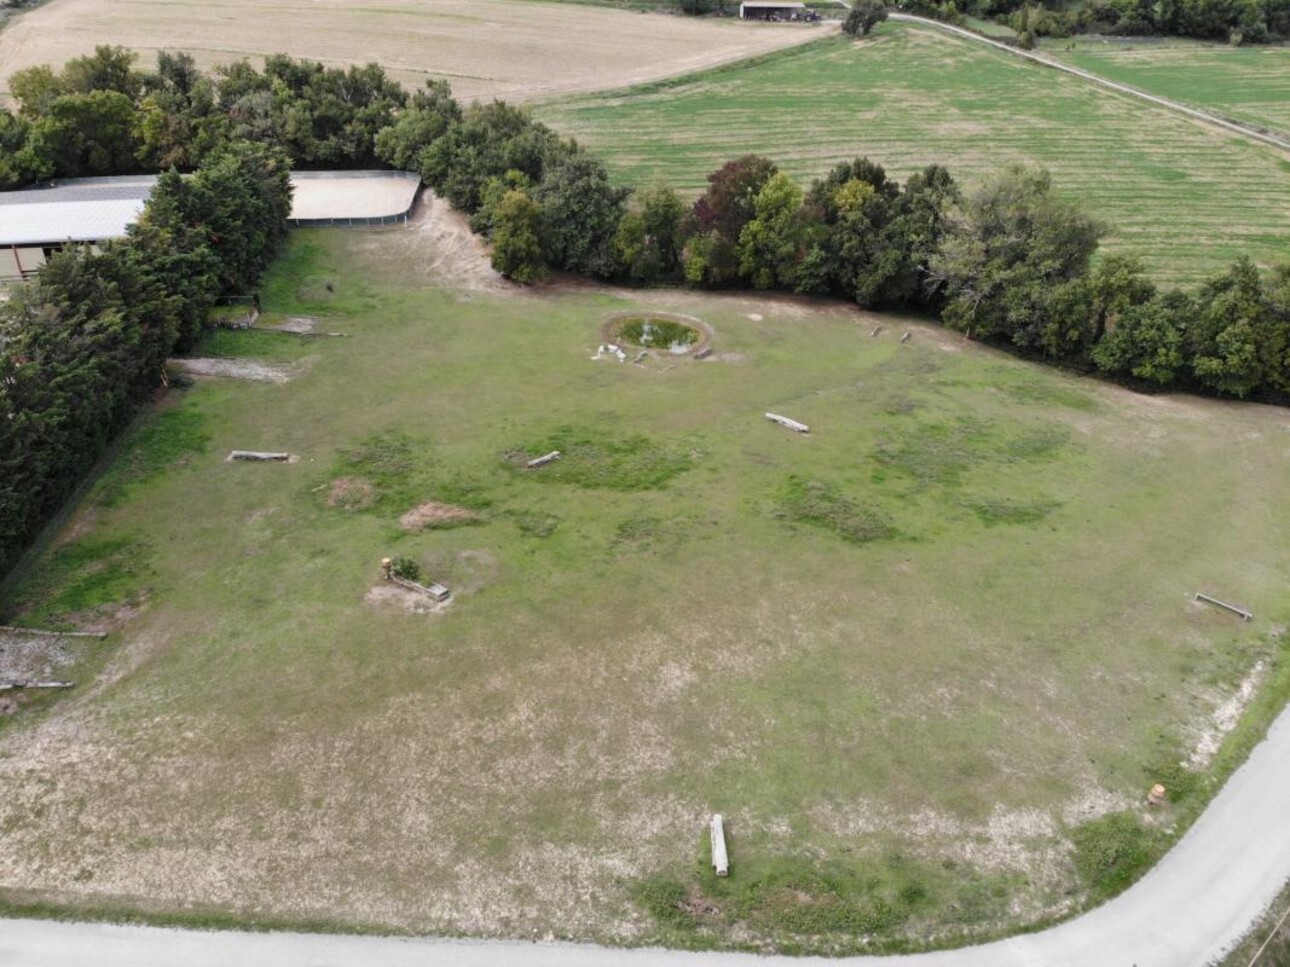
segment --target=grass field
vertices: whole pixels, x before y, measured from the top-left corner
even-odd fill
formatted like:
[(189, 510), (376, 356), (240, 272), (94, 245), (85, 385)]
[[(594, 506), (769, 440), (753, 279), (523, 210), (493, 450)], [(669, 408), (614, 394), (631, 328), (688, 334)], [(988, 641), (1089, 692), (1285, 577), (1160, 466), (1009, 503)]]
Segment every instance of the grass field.
[(283, 0), (268, 6), (249, 0), (54, 0), (16, 19), (0, 33), (0, 97), (13, 71), (40, 63), (58, 65), (101, 44), (119, 44), (138, 51), (146, 66), (154, 66), (157, 49), (188, 50), (203, 67), (279, 52), (320, 60), (331, 66), (379, 62), (403, 84), (418, 88), (426, 79), (447, 79), (462, 100), (497, 97), (517, 101), (564, 91), (586, 91), (666, 77), (800, 43), (823, 30), (802, 25), (762, 25), (658, 15), (570, 3), (545, 3), (521, 0)]
[[(871, 339), (872, 319), (846, 306), (671, 292), (462, 292), (416, 285), (397, 256), (407, 232), (299, 231), (263, 290), (268, 313), (321, 313), (344, 340), (227, 332), (206, 350), (293, 364), (301, 375), (285, 386), (211, 379), (169, 395), (140, 424), (56, 543), (8, 594), (3, 611), (31, 623), (123, 621), (107, 644), (85, 646), (75, 694), (0, 720), (0, 901), (373, 928), (829, 950), (981, 935), (1065, 912), (1107, 887), (1090, 856), (1122, 826), (1086, 823), (1130, 807), (1162, 776), (1181, 801), (1206, 783), (1176, 763), (1222, 737), (1214, 713), (1255, 666), (1282, 668), (1269, 628), (1289, 622), (1290, 518), (1283, 491), (1290, 458), (1290, 418), (1280, 409), (1129, 393), (1001, 356), (920, 324), (904, 346), (898, 319)], [(712, 361), (653, 360), (645, 367), (590, 361), (607, 315), (634, 309), (690, 313), (714, 328)], [(408, 556), (457, 593), (443, 613), (421, 614), (379, 581), (379, 559)], [(735, 875), (719, 882), (703, 871), (706, 815), (719, 809), (729, 821)], [(1190, 602), (1197, 588), (1240, 600), (1259, 617), (1242, 625)], [(399, 517), (427, 501), (463, 509), (436, 529), (406, 532)], [(290, 450), (295, 464), (227, 464), (232, 448)], [(805, 438), (765, 422), (768, 408), (812, 424)], [(520, 460), (557, 448), (565, 460), (529, 473)]]
[(864, 153), (902, 177), (927, 164), (942, 163), (970, 184), (1011, 161), (1045, 165), (1060, 188), (1115, 227), (1107, 249), (1141, 253), (1158, 279), (1188, 284), (1213, 274), (1242, 252), (1264, 263), (1289, 258), (1284, 227), (1290, 222), (1290, 162), (1272, 150), (1202, 128), (1169, 112), (1114, 95), (1085, 82), (932, 30), (887, 22), (870, 41), (856, 44), (839, 39), (775, 56), (757, 66), (736, 67), (628, 91), (577, 97), (541, 106), (539, 116), (606, 155), (621, 175), (637, 184), (658, 178), (698, 191), (708, 171), (744, 152), (764, 153), (804, 182), (839, 161)]
[(1220, 113), (1219, 114), (1290, 134), (1290, 48), (1279, 46), (1238, 47), (1197, 44), (1129, 45), (1085, 42), (1046, 42), (1043, 51), (1081, 68), (1152, 93)]

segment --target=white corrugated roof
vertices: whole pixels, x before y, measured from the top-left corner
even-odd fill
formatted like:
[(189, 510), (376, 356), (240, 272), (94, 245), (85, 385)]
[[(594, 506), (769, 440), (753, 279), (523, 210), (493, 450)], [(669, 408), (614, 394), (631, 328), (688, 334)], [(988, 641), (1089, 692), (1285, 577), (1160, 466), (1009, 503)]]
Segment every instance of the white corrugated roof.
[(145, 204), (145, 198), (126, 199), (97, 199), (81, 201), (57, 200), (4, 205), (0, 210), (0, 245), (16, 245), (76, 241), (80, 242), (97, 241), (124, 236), (128, 227), (136, 221)]

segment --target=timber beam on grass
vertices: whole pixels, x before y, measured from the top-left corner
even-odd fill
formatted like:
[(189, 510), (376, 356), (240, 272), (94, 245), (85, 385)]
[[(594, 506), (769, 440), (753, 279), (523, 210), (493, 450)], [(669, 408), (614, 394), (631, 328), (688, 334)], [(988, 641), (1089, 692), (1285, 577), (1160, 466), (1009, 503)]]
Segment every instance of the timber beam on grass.
[(810, 434), (810, 426), (785, 416), (769, 412), (767, 412), (764, 417), (770, 421), (801, 434)]
[(713, 814), (710, 824), (712, 862), (715, 874), (720, 877), (729, 876), (729, 861), (724, 829), (724, 822), (722, 814)]
[(423, 594), (437, 601), (446, 601), (451, 595), (451, 590), (440, 584), (433, 582), (427, 585), (391, 574), (388, 579), (393, 583), (408, 590)]
[(60, 631), (4, 625), (0, 625), (0, 633), (49, 637), (70, 638), (74, 637), (85, 638), (103, 639), (107, 637), (107, 632)]
[(290, 462), (291, 454), (284, 452), (269, 452), (238, 450), (232, 450), (229, 456), (229, 461), (270, 462)]
[(538, 469), (561, 458), (561, 452), (557, 450), (528, 461), (526, 465), (528, 469)]
[(62, 690), (74, 688), (74, 682), (52, 681), (10, 680), (8, 681), (0, 681), (0, 691), (23, 689), (33, 689)]
[(1253, 614), (1248, 610), (1235, 605), (1230, 604), (1203, 593), (1197, 592), (1195, 596), (1195, 600), (1202, 601), (1240, 616), (1243, 621), (1249, 621), (1253, 619)]

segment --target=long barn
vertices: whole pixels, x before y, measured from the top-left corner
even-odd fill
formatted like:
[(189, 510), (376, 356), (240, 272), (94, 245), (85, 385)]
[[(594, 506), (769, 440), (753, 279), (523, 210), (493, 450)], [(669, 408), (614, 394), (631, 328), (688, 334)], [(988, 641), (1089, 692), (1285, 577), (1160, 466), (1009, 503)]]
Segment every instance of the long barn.
[[(137, 220), (157, 180), (156, 176), (122, 176), (105, 178), (69, 179), (45, 186), (0, 193), (0, 283), (29, 279), (54, 252), (72, 244), (96, 247), (104, 241), (125, 236), (128, 228)], [(291, 222), (297, 225), (377, 225), (405, 222), (414, 204), (420, 183), (415, 173), (389, 171), (292, 172), (293, 200)]]

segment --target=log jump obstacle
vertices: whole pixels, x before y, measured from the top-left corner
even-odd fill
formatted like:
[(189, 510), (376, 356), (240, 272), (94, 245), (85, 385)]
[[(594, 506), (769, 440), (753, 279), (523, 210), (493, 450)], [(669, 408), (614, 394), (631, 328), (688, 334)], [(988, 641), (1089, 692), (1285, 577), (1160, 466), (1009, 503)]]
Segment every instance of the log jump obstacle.
[(764, 414), (766, 419), (801, 434), (808, 434), (810, 430), (809, 426), (805, 424), (787, 417), (777, 414), (768, 412)]
[(729, 860), (724, 831), (724, 823), (722, 814), (714, 814), (711, 819), (710, 826), (712, 861), (715, 873), (718, 877), (725, 877), (729, 875)]
[(1222, 601), (1198, 591), (1195, 595), (1195, 600), (1204, 602), (1225, 610), (1240, 616), (1243, 621), (1249, 621), (1253, 619), (1253, 613), (1245, 609)]
[(527, 469), (537, 469), (561, 458), (561, 452), (556, 450), (531, 460), (526, 463)]
[(283, 452), (269, 452), (238, 450), (234, 450), (229, 453), (228, 461), (274, 462), (290, 462), (291, 454)]

